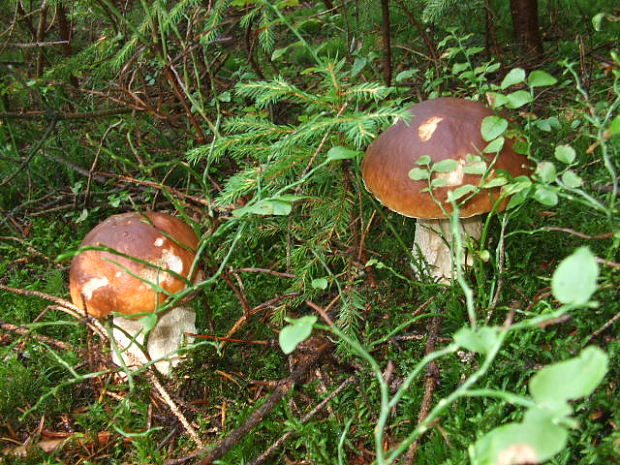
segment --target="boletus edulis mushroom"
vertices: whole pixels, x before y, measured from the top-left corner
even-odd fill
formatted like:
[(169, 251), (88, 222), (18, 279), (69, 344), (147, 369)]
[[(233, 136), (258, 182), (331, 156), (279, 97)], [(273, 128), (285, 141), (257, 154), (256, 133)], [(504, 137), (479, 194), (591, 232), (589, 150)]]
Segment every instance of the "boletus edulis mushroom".
[[(500, 210), (506, 207), (506, 198), (499, 202), (502, 187), (477, 189), (483, 178), (480, 170), (467, 168), (483, 162), (484, 182), (491, 181), (501, 169), (513, 177), (528, 174), (527, 158), (514, 150), (512, 139), (506, 137), (500, 151), (489, 153), (484, 152), (489, 142), (484, 140), (481, 131), (483, 120), (495, 113), (482, 103), (458, 98), (437, 98), (419, 103), (409, 108), (412, 118), (407, 122), (401, 120), (383, 132), (367, 150), (361, 166), (365, 186), (383, 205), (402, 215), (418, 219), (415, 235), (414, 254), (420, 253), (422, 261), (428, 263), (430, 275), (441, 282), (449, 283), (452, 275), (452, 256), (450, 247), (452, 236), (449, 215), (454, 211), (448, 197), (450, 192), (467, 185), (472, 186), (471, 195), (463, 197), (464, 203), (459, 206), (460, 226), (473, 240), (480, 240), (482, 228), (481, 215), (495, 208)], [(415, 167), (430, 174), (427, 179), (412, 179), (410, 173)], [(451, 169), (433, 171), (433, 166), (447, 159), (456, 161), (450, 163)]]
[(192, 228), (177, 218), (167, 214), (154, 212), (142, 213), (132, 212), (109, 217), (90, 231), (81, 243), (81, 247), (103, 247), (111, 250), (84, 250), (73, 258), (70, 271), (70, 292), (73, 303), (95, 317), (100, 318), (113, 314), (113, 337), (118, 350), (113, 350), (113, 362), (122, 365), (118, 357), (123, 356), (126, 367), (147, 362), (144, 352), (134, 342), (144, 344), (146, 331), (139, 316), (158, 311), (156, 324), (149, 333), (146, 348), (151, 360), (159, 360), (154, 364), (161, 373), (168, 374), (170, 369), (179, 362), (178, 349), (186, 338), (184, 332), (195, 333), (195, 311), (187, 306), (178, 306), (162, 312), (158, 312), (169, 296), (182, 290), (190, 283), (198, 280), (200, 272), (194, 263), (198, 239)]

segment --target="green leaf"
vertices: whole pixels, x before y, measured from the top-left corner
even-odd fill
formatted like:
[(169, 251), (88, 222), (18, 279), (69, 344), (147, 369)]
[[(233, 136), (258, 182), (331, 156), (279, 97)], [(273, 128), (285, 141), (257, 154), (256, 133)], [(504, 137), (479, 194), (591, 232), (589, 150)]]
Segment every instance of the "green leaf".
[(572, 254), (564, 259), (559, 265), (555, 271), (552, 278), (552, 292), (555, 298), (563, 304), (582, 305), (587, 303), (592, 295), (596, 290), (599, 271), (599, 267), (593, 254), (587, 247), (580, 247)]
[(619, 115), (614, 118), (610, 124), (608, 131), (610, 137), (620, 134), (620, 115)]
[(87, 218), (89, 214), (88, 210), (85, 208), (84, 208), (78, 218), (74, 219), (75, 223), (79, 223), (85, 221)]
[(427, 169), (417, 168), (413, 168), (413, 169), (409, 171), (408, 175), (410, 179), (418, 181), (421, 180), (425, 180), (427, 179), (429, 175), (429, 171)]
[(557, 79), (552, 76), (548, 73), (544, 71), (537, 70), (531, 72), (528, 78), (528, 84), (532, 87), (536, 87), (549, 86), (553, 85), (557, 83)]
[(491, 179), (484, 183), (483, 183), (481, 187), (485, 189), (489, 189), (506, 185), (510, 181), (504, 177), (502, 176), (498, 176)]
[(562, 180), (563, 184), (570, 188), (574, 188), (573, 189), (581, 187), (583, 185), (583, 181), (581, 177), (571, 170), (568, 170), (562, 174)]
[(507, 104), (509, 102), (508, 101), (507, 97), (503, 94), (495, 92), (488, 92), (487, 95), (488, 96), (490, 101), (493, 108), (499, 108)]
[(354, 62), (353, 64), (350, 72), (351, 76), (355, 76), (361, 72), (366, 65), (368, 61), (366, 57), (357, 57)]
[(428, 155), (422, 155), (416, 160), (416, 164), (422, 166), (426, 166), (430, 165), (432, 160), (430, 156)]
[(589, 396), (601, 382), (608, 370), (608, 356), (600, 349), (594, 346), (588, 346), (576, 357), (544, 367), (540, 370), (530, 379), (529, 388), (531, 394), (536, 403), (556, 414), (556, 408), (559, 417), (563, 414), (562, 409), (567, 401)]
[(531, 189), (531, 185), (512, 195), (508, 204), (506, 207), (507, 210), (514, 208), (520, 205), (525, 202), (525, 200), (529, 197)]
[(437, 172), (444, 173), (451, 172), (455, 170), (459, 167), (459, 161), (452, 159), (446, 159), (435, 163), (432, 165), (431, 169), (433, 172)]
[(541, 463), (551, 458), (565, 447), (568, 437), (568, 433), (566, 429), (553, 423), (551, 419), (540, 416), (523, 423), (510, 423), (496, 428), (476, 441), (473, 447), (472, 465), (513, 465)]
[(453, 75), (457, 75), (463, 71), (467, 70), (470, 65), (466, 62), (462, 62), (464, 63), (456, 63), (453, 65), (452, 72)]
[(552, 162), (544, 161), (538, 163), (535, 173), (543, 183), (551, 183), (555, 181), (557, 173), (555, 166)]
[(386, 265), (378, 260), (374, 258), (368, 260), (364, 266), (365, 268), (368, 267), (373, 266), (378, 269), (382, 269), (386, 267)]
[(544, 185), (537, 185), (535, 189), (533, 194), (533, 198), (543, 205), (551, 207), (557, 205), (558, 201), (557, 190), (552, 187)]
[(534, 123), (538, 128), (546, 132), (550, 132), (554, 129), (558, 129), (562, 127), (557, 117), (553, 116), (545, 119), (536, 120)]
[(299, 344), (308, 338), (312, 332), (313, 326), (317, 321), (317, 317), (313, 315), (305, 316), (298, 319), (286, 319), (290, 324), (281, 330), (278, 338), (280, 347), (285, 354), (289, 354), (293, 352)]
[(149, 333), (155, 326), (156, 325), (158, 320), (158, 316), (157, 313), (150, 313), (148, 314), (143, 316), (139, 319), (142, 325), (144, 333)]
[(311, 287), (314, 289), (319, 289), (323, 290), (327, 289), (328, 285), (328, 280), (325, 278), (316, 278), (318, 279), (313, 279), (311, 283)]
[(397, 74), (395, 78), (394, 77), (395, 82), (399, 83), (416, 75), (419, 71), (419, 69), (411, 69), (403, 71)]
[(432, 188), (439, 187), (444, 187), (447, 185), (447, 181), (445, 179), (441, 178), (436, 178), (432, 180), (430, 184)]
[(470, 351), (482, 354), (486, 354), (496, 345), (498, 340), (499, 328), (495, 327), (488, 327), (480, 327), (474, 330), (469, 327), (461, 328), (454, 336), (455, 342), (460, 346)]
[(555, 158), (560, 161), (567, 164), (571, 164), (575, 160), (576, 156), (576, 152), (571, 146), (567, 144), (562, 144), (564, 145), (559, 145), (555, 147), (554, 154)]
[(514, 68), (506, 75), (502, 81), (500, 88), (503, 90), (511, 86), (525, 81), (526, 73), (522, 68)]
[(253, 204), (237, 209), (233, 211), (233, 216), (237, 217), (241, 217), (247, 214), (253, 214), (263, 216), (273, 215), (280, 216), (286, 216), (290, 214), (293, 206), (293, 202), (305, 198), (304, 196), (285, 195), (261, 200)]
[(502, 150), (505, 140), (503, 136), (500, 136), (490, 142), (489, 143), (483, 150), (484, 153), (497, 153)]
[(288, 48), (289, 47), (285, 47), (283, 48), (275, 49), (271, 56), (271, 60), (274, 61), (278, 59), (278, 58), (282, 56), (287, 52)]
[(484, 118), (482, 122), (481, 129), (481, 134), (484, 140), (488, 142), (502, 135), (506, 130), (508, 126), (508, 122), (503, 118), (498, 116), (492, 115)]
[(477, 162), (468, 163), (464, 166), (463, 170), (465, 174), (482, 175), (486, 172), (487, 168), (487, 164), (483, 161), (475, 161)]
[(467, 56), (471, 56), (479, 53), (483, 51), (484, 49), (484, 47), (476, 46), (472, 46), (474, 47), (470, 47), (464, 50), (465, 55)]
[(448, 192), (447, 195), (447, 200), (451, 202), (456, 202), (461, 198), (475, 191), (476, 187), (470, 184), (466, 184)]
[(508, 108), (516, 109), (521, 107), (533, 101), (532, 96), (528, 91), (522, 90), (518, 90), (518, 91), (511, 93), (507, 95), (508, 103)]
[(326, 159), (330, 161), (342, 160), (355, 158), (361, 155), (361, 151), (349, 149), (341, 146), (335, 146), (330, 149), (327, 153)]
[(594, 30), (598, 32), (601, 31), (601, 25), (603, 20), (606, 16), (606, 14), (604, 13), (597, 13), (592, 19), (592, 23)]

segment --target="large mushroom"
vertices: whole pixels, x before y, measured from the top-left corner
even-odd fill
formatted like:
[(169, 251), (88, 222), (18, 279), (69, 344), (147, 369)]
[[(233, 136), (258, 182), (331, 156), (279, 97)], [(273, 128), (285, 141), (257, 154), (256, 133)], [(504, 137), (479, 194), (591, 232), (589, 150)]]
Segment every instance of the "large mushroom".
[[(449, 283), (452, 275), (451, 230), (449, 215), (453, 210), (448, 198), (448, 193), (466, 185), (479, 186), (482, 176), (465, 167), (483, 163), (487, 168), (484, 181), (490, 181), (500, 169), (514, 177), (529, 173), (526, 157), (515, 152), (512, 139), (506, 138), (499, 153), (483, 153), (487, 143), (481, 135), (482, 122), (486, 117), (494, 115), (493, 111), (482, 104), (474, 101), (454, 98), (438, 98), (419, 103), (409, 108), (413, 118), (408, 122), (401, 120), (381, 134), (367, 150), (362, 165), (362, 175), (366, 187), (383, 205), (402, 215), (418, 219), (415, 237), (414, 254), (420, 253), (422, 260), (428, 264), (430, 275), (441, 282)], [(482, 190), (470, 198), (464, 197), (467, 201), (459, 207), (460, 226), (472, 239), (480, 240), (482, 228), (481, 215), (495, 208), (503, 209), (506, 203), (505, 199), (497, 206), (501, 191), (501, 186)], [(454, 167), (448, 171), (433, 171), (431, 167), (446, 159), (455, 160)], [(430, 179), (412, 179), (408, 173), (416, 167), (421, 170), (427, 169)], [(429, 180), (435, 186), (429, 192)], [(418, 164), (425, 155), (424, 163)]]
[[(125, 366), (133, 366), (147, 361), (144, 353), (134, 341), (141, 345), (145, 342), (144, 320), (138, 317), (160, 310), (169, 296), (184, 289), (188, 283), (196, 281), (200, 273), (194, 263), (198, 242), (197, 236), (187, 224), (168, 214), (151, 212), (145, 213), (134, 212), (111, 216), (99, 224), (87, 234), (80, 247), (104, 247), (112, 250), (85, 250), (74, 257), (70, 271), (70, 292), (73, 303), (98, 319), (113, 314), (113, 338), (117, 347), (113, 349), (113, 359), (116, 364), (123, 365), (118, 357), (122, 355)], [(178, 349), (186, 338), (184, 332), (195, 333), (195, 311), (187, 306), (180, 306), (158, 313), (157, 322), (148, 335), (146, 349), (151, 360), (159, 360), (154, 364), (161, 373), (168, 374), (170, 369), (179, 362)]]

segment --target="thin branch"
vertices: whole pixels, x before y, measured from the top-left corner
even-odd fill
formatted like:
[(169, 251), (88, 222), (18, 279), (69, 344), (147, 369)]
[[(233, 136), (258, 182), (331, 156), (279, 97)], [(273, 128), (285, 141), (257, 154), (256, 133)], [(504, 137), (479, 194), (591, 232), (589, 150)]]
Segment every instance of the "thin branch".
[[(351, 376), (344, 381), (331, 393), (303, 417), (299, 421), (300, 424), (305, 424), (324, 408), (328, 405), (328, 403), (338, 395), (349, 385), (355, 381), (355, 376)], [(247, 465), (260, 465), (266, 461), (274, 452), (278, 450), (293, 433), (293, 431), (288, 431), (288, 432), (279, 437), (272, 445), (254, 460)]]
[(40, 341), (45, 343), (56, 347), (62, 350), (71, 351), (76, 351), (72, 346), (68, 344), (53, 338), (47, 336), (34, 333), (32, 329), (27, 327), (22, 326), (18, 326), (7, 322), (0, 321), (0, 330), (17, 334), (21, 336), (28, 337), (32, 337)]
[(390, 29), (391, 31), (390, 22), (389, 0), (381, 0), (382, 14), (382, 25), (383, 51), (384, 55), (383, 64), (383, 73), (386, 86), (391, 86), (392, 74), (392, 59), (391, 44)]
[(64, 45), (70, 43), (66, 40), (61, 40), (57, 41), (36, 42), (22, 43), (5, 43), (4, 45), (8, 47), (21, 48), (21, 49), (34, 48), (39, 48), (58, 45)]
[(131, 113), (135, 111), (146, 111), (142, 109), (128, 108), (122, 108), (120, 107), (111, 109), (94, 111), (92, 112), (82, 112), (68, 113), (44, 111), (40, 110), (13, 112), (4, 112), (0, 113), (0, 119), (15, 119), (38, 120), (42, 119), (53, 120), (63, 120), (86, 119), (90, 119), (121, 114)]
[(564, 232), (569, 234), (574, 235), (583, 239), (592, 240), (599, 240), (608, 239), (614, 236), (615, 233), (613, 232), (606, 233), (594, 236), (589, 235), (568, 228), (558, 227), (548, 226), (550, 227), (544, 227), (540, 229), (550, 231), (555, 231)]
[(597, 330), (593, 332), (584, 344), (584, 346), (590, 344), (592, 340), (596, 338), (618, 321), (620, 320), (620, 312), (619, 312), (615, 315)]
[[(427, 376), (424, 383), (424, 393), (422, 403), (418, 415), (418, 426), (422, 424), (431, 410), (434, 391), (439, 382), (439, 366), (434, 359), (427, 367)], [(428, 337), (425, 350), (425, 355), (427, 356), (434, 352), (436, 348), (436, 343), (441, 327), (443, 316), (434, 316), (428, 324)], [(410, 444), (404, 460), (404, 465), (410, 465), (415, 463), (415, 457), (418, 446), (423, 436), (421, 433), (416, 440)]]
[(263, 268), (251, 267), (247, 267), (245, 268), (241, 268), (229, 271), (232, 274), (243, 272), (264, 273), (282, 277), (291, 278), (296, 278), (296, 275), (294, 274), (284, 272), (280, 272), (268, 269)]
[[(198, 465), (211, 465), (215, 461), (221, 459), (228, 452), (268, 415), (279, 403), (292, 388), (296, 384), (302, 380), (307, 374), (333, 346), (329, 343), (325, 343), (317, 349), (313, 356), (297, 369), (288, 377), (279, 381), (274, 391), (262, 405), (252, 412), (242, 425), (228, 435), (222, 440), (209, 452), (207, 456), (198, 462)], [(165, 462), (166, 465), (178, 465), (194, 459), (208, 452), (202, 448), (185, 457), (178, 459), (170, 459)]]

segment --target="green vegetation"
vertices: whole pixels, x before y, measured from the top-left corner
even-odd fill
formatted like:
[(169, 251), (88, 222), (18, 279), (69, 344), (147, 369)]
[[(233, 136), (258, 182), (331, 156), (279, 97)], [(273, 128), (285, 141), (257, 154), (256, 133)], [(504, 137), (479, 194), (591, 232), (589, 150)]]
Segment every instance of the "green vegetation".
[[(543, 463), (581, 465), (615, 463), (620, 455), (619, 227), (620, 115), (620, 12), (613, 1), (538, 1), (541, 42), (514, 35), (507, 1), (455, 2), (450, 0), (268, 1), (264, 0), (36, 1), (8, 0), (0, 3), (0, 414), (0, 464), (165, 464), (201, 449), (204, 458), (231, 433), (234, 439), (216, 463), (414, 464), (427, 465)], [(202, 450), (143, 369), (119, 381), (106, 340), (45, 295), (68, 300), (68, 266), (85, 233), (109, 215), (132, 210), (170, 211), (190, 224), (200, 236), (200, 262), (206, 278), (192, 288), (200, 335), (170, 379), (160, 380), (206, 449)], [(482, 125), (487, 152), (496, 153), (510, 136), (532, 163), (532, 177), (496, 176), (452, 193), (454, 211), (480, 189), (501, 186), (511, 197), (506, 210), (487, 215), (480, 245), (457, 239), (455, 257), (465, 248), (475, 262), (447, 286), (415, 275), (411, 267), (414, 221), (383, 208), (364, 188), (359, 169), (366, 147), (414, 103), (443, 95), (485, 101), (499, 112)], [(432, 174), (454, 168), (418, 159), (409, 176), (433, 184)], [(467, 169), (484, 176), (490, 167), (473, 156)], [(258, 419), (251, 431), (235, 436), (253, 418)], [(285, 435), (267, 457), (258, 458)]]

